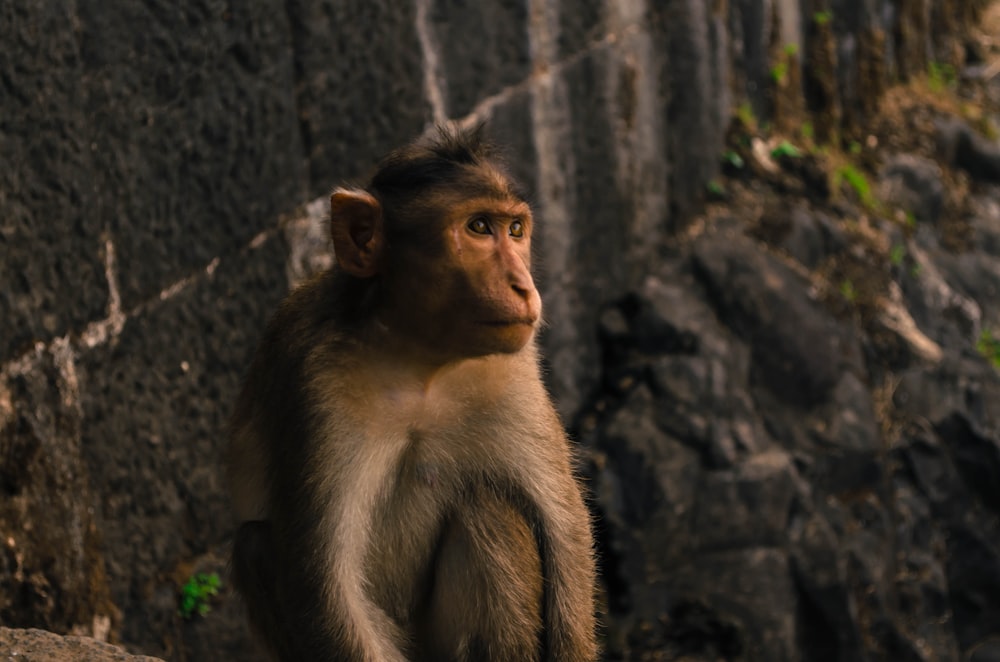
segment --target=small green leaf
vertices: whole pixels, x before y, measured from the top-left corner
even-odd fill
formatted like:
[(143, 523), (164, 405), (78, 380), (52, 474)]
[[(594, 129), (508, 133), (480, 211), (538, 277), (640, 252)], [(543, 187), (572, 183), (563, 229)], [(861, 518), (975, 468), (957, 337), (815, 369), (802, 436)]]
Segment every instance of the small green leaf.
[(947, 63), (935, 62), (931, 62), (928, 66), (928, 82), (932, 91), (937, 92), (942, 92), (945, 88), (955, 85), (957, 78), (955, 67)]
[(857, 298), (857, 292), (852, 281), (850, 279), (846, 279), (840, 283), (840, 291), (843, 297), (849, 302), (853, 303)]
[(785, 81), (788, 71), (788, 65), (784, 62), (779, 62), (772, 66), (770, 72), (772, 80), (777, 84), (781, 84)]
[(723, 156), (723, 160), (734, 168), (741, 169), (744, 167), (745, 163), (742, 157), (738, 153), (733, 150), (727, 150)]
[(802, 153), (796, 146), (786, 140), (785, 140), (772, 150), (771, 155), (775, 159), (783, 157), (796, 158), (801, 157)]
[(209, 599), (217, 594), (222, 582), (217, 573), (196, 573), (181, 587), (178, 613), (187, 620), (195, 614), (204, 616), (211, 610)]
[(867, 178), (862, 172), (852, 165), (848, 164), (840, 167), (836, 172), (834, 179), (835, 189), (839, 189), (840, 183), (846, 181), (850, 187), (854, 190), (862, 204), (867, 208), (872, 209), (876, 207), (876, 202)]
[(737, 107), (736, 115), (742, 125), (751, 131), (756, 131), (758, 126), (758, 122), (752, 106), (749, 101), (745, 101)]
[(1000, 369), (1000, 338), (994, 337), (990, 330), (984, 328), (981, 333), (976, 345), (977, 350), (995, 367)]
[(905, 247), (901, 244), (895, 244), (890, 251), (890, 262), (896, 266), (901, 266), (905, 257), (906, 253)]

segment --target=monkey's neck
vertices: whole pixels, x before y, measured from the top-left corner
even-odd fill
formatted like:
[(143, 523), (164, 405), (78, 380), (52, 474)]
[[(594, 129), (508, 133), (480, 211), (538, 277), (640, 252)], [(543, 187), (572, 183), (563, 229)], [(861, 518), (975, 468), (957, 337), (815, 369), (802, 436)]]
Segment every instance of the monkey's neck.
[(391, 329), (376, 317), (360, 338), (360, 349), (375, 368), (376, 372), (386, 371), (390, 374), (398, 376), (408, 382), (415, 382), (428, 386), (441, 371), (447, 370), (454, 361), (438, 352), (428, 351), (421, 343), (408, 339)]
[(502, 386), (511, 376), (528, 374), (537, 369), (536, 350), (533, 340), (518, 352), (510, 354), (491, 354), (471, 357), (453, 356), (429, 351), (420, 344), (401, 341), (399, 335), (386, 328), (375, 328), (358, 340), (358, 364), (366, 366), (364, 379), (376, 388), (400, 389), (416, 394), (430, 395), (435, 392), (458, 390), (468, 392), (487, 390)]

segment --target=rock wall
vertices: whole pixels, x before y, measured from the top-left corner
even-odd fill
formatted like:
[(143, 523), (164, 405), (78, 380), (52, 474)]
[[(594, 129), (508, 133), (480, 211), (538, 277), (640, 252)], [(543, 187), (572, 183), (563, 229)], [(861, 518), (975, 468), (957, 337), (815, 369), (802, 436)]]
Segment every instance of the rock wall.
[[(811, 120), (820, 139), (863, 142), (884, 90), (939, 63), (965, 63), (968, 31), (986, 4), (970, 0), (722, 0), (527, 2), (264, 0), (255, 3), (55, 0), (4, 3), (0, 17), (0, 349), (0, 625), (106, 635), (134, 650), (174, 660), (255, 659), (236, 604), (225, 595), (208, 618), (187, 622), (177, 616), (177, 588), (193, 571), (222, 571), (232, 527), (218, 472), (224, 422), (259, 332), (291, 281), (330, 261), (320, 225), (325, 193), (336, 183), (364, 176), (380, 155), (438, 122), (487, 120), (528, 187), (543, 221), (540, 242), (551, 389), (590, 458), (607, 584), (609, 657), (704, 654), (736, 660), (864, 659), (897, 644), (913, 659), (952, 659), (997, 632), (1000, 606), (983, 576), (1000, 563), (995, 507), (996, 379), (980, 356), (944, 351), (939, 362), (911, 359), (891, 393), (873, 366), (867, 328), (820, 311), (803, 272), (717, 219), (694, 241), (689, 232), (726, 145), (734, 108), (742, 104), (780, 128)], [(979, 301), (980, 316), (962, 326), (941, 321), (957, 279), (978, 282), (995, 267), (996, 244), (973, 263), (931, 244), (912, 246), (928, 274), (942, 261), (945, 290), (909, 283), (907, 305), (924, 311), (920, 327), (942, 346), (965, 343), (996, 315), (995, 299)], [(905, 397), (900, 407), (926, 423), (894, 441), (884, 404)], [(795, 232), (822, 235), (823, 221), (809, 215)], [(901, 549), (918, 550), (885, 566), (868, 562)]]

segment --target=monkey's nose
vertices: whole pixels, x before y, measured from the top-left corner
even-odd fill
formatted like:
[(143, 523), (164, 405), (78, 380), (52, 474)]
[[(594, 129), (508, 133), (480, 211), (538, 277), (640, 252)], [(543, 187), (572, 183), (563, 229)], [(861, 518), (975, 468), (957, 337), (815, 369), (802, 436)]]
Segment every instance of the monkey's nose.
[(507, 277), (512, 290), (521, 298), (525, 299), (530, 298), (535, 291), (535, 287), (531, 276), (527, 269), (521, 268), (513, 268), (508, 271)]
[(512, 283), (511, 288), (515, 294), (516, 298), (516, 306), (519, 310), (519, 315), (523, 316), (524, 320), (534, 325), (540, 317), (541, 311), (541, 304), (539, 296), (533, 284), (516, 283)]
[(511, 288), (516, 294), (522, 298), (528, 298), (533, 288), (529, 287), (517, 282), (513, 282), (515, 283), (511, 283)]

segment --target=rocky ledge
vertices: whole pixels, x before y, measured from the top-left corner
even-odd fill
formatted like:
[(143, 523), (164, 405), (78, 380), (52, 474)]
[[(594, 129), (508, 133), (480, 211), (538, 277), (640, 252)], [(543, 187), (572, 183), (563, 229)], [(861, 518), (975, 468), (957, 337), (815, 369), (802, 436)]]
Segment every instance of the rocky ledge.
[(118, 647), (88, 637), (72, 636), (62, 636), (38, 629), (15, 629), (0, 627), (0, 660), (6, 662), (163, 662), (158, 658), (130, 654)]

